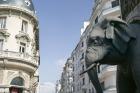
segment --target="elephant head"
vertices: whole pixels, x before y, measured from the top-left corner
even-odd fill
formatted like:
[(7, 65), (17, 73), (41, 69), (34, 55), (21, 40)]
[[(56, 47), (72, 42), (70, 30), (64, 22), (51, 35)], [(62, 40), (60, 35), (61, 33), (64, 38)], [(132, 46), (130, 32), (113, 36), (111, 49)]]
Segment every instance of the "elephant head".
[(127, 23), (122, 20), (118, 18), (108, 17), (110, 18), (106, 18), (96, 25), (93, 29), (89, 34), (88, 38), (87, 39), (87, 46), (85, 58), (87, 70), (84, 72), (87, 72), (91, 81), (95, 88), (97, 93), (103, 93), (103, 91), (100, 84), (97, 73), (96, 69), (97, 63), (104, 64), (115, 65), (124, 64), (122, 63), (127, 62), (126, 59), (127, 55), (126, 57), (128, 51), (127, 51), (131, 42), (131, 41), (135, 40), (136, 36), (136, 34), (129, 28), (132, 28), (128, 26)]
[(127, 51), (129, 44), (129, 43), (131, 40), (136, 38), (136, 35), (130, 30), (128, 25), (127, 24), (127, 23), (122, 20), (118, 18), (108, 17), (110, 18), (105, 18), (102, 22), (98, 23), (89, 34), (87, 41), (86, 58), (86, 63), (87, 67), (94, 63), (106, 64), (113, 65), (121, 64), (121, 62), (125, 62), (122, 60), (125, 60), (125, 55)]

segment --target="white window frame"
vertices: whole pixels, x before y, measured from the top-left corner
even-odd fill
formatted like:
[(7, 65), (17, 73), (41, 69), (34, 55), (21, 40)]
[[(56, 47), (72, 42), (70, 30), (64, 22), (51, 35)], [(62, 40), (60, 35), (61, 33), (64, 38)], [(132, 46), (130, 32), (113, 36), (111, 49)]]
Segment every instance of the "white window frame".
[(0, 39), (0, 50), (3, 50), (4, 39)]
[(6, 22), (7, 18), (3, 16), (0, 16), (0, 29), (6, 29)]
[(22, 53), (26, 53), (26, 43), (22, 42), (20, 42), (19, 48), (19, 52)]
[(25, 33), (27, 33), (28, 27), (28, 22), (26, 20), (22, 20), (22, 24), (21, 31)]

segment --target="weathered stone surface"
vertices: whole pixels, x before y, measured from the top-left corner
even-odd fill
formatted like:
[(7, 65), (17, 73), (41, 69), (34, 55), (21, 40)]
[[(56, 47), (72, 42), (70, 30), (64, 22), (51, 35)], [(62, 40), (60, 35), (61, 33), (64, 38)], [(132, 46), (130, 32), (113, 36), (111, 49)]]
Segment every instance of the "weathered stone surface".
[(136, 20), (140, 20), (140, 0), (120, 0), (121, 6), (122, 18), (128, 22), (131, 22)]

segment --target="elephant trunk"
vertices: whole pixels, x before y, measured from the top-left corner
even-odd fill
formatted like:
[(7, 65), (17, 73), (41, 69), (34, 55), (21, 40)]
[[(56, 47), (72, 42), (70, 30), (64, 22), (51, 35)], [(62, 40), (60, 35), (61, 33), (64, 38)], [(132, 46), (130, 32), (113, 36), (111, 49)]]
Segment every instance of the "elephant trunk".
[(93, 67), (93, 68), (87, 71), (89, 78), (94, 86), (96, 90), (96, 93), (103, 93), (103, 91), (98, 78), (97, 71), (96, 67)]

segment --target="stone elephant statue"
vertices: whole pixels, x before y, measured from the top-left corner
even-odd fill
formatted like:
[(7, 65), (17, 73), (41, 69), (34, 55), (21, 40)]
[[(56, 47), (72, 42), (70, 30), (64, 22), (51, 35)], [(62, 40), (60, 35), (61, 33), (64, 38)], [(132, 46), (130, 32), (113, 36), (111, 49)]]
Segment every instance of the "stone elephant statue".
[[(128, 24), (124, 21), (118, 18), (108, 17), (110, 18), (106, 18), (95, 26), (93, 30), (90, 33), (87, 39), (87, 46), (85, 58), (86, 62), (87, 72), (97, 92), (98, 93), (103, 93), (103, 91), (101, 88), (98, 78), (96, 69), (96, 65), (94, 65), (92, 64), (100, 64), (117, 65), (117, 81), (116, 79), (117, 87), (117, 93), (140, 93), (140, 21), (135, 21), (131, 23)], [(91, 65), (92, 65), (94, 66), (92, 68)]]

